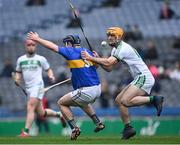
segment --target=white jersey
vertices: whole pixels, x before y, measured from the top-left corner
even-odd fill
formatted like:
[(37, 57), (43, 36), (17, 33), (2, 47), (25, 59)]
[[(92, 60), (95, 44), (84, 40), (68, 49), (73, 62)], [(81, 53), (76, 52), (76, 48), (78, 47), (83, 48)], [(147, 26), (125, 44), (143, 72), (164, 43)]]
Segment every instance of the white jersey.
[(135, 49), (131, 46), (123, 41), (122, 40), (117, 48), (113, 48), (111, 54), (111, 56), (113, 56), (117, 58), (118, 60), (123, 61), (127, 64), (130, 70), (131, 76), (132, 74), (133, 78), (135, 78), (139, 75), (146, 75), (152, 77), (152, 75), (147, 66), (141, 58)]
[(24, 55), (18, 58), (17, 63), (16, 70), (17, 72), (21, 72), (25, 83), (26, 88), (28, 88), (32, 87), (36, 85), (44, 85), (42, 77), (42, 70), (45, 69), (43, 70), (47, 70), (51, 67), (50, 66), (45, 57), (35, 54), (34, 56), (30, 57), (29, 57), (26, 55)]

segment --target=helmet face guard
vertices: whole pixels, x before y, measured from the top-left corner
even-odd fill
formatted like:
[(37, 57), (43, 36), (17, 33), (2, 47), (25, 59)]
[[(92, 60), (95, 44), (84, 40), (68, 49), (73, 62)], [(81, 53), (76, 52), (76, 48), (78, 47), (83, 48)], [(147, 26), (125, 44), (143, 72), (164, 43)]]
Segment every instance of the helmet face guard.
[(79, 45), (81, 42), (81, 40), (78, 35), (67, 35), (63, 40), (64, 45), (65, 44), (69, 42), (73, 45)]

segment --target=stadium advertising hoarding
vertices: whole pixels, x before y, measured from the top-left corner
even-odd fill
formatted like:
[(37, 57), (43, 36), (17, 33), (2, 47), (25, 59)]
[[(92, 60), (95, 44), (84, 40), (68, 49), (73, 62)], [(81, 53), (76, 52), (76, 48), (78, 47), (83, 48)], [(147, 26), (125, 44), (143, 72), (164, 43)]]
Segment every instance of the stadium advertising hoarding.
[[(180, 135), (180, 118), (172, 118), (164, 117), (160, 119), (147, 117), (148, 118), (143, 118), (135, 119), (135, 117), (132, 121), (132, 125), (133, 124), (137, 131), (138, 135), (146, 135), (150, 136), (155, 135)], [(24, 121), (20, 121), (19, 120), (15, 121), (1, 121), (0, 124), (0, 136), (13, 135), (17, 136), (16, 135), (20, 132), (19, 131), (22, 127), (23, 129)], [(115, 135), (119, 135), (122, 129), (123, 129), (123, 125), (118, 118), (102, 118), (104, 123), (105, 123), (106, 127), (102, 132), (101, 132), (97, 134), (104, 135), (109, 135), (107, 134)], [(71, 131), (69, 127), (65, 128), (63, 128), (60, 124), (58, 119), (49, 119), (50, 133), (50, 134), (55, 135), (65, 135), (63, 136), (69, 135)], [(92, 120), (81, 118), (77, 123), (80, 127), (84, 135), (93, 135), (94, 133), (93, 131), (95, 126), (94, 125), (91, 121)], [(30, 131), (31, 135), (37, 136), (36, 135), (38, 134), (38, 130), (36, 125), (34, 123), (33, 126)], [(44, 130), (42, 130), (42, 135), (44, 132)]]

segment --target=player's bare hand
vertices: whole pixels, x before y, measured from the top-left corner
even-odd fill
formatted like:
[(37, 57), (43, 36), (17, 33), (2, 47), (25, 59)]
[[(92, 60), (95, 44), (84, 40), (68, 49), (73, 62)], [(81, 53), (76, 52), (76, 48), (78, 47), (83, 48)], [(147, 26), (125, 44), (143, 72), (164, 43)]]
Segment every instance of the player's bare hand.
[(39, 34), (35, 32), (30, 31), (27, 35), (28, 39), (30, 39), (36, 41), (39, 39)]
[(49, 79), (51, 83), (55, 83), (55, 77), (53, 76), (49, 76)]
[(83, 60), (91, 60), (92, 56), (90, 55), (89, 54), (87, 51), (81, 51), (81, 56)]

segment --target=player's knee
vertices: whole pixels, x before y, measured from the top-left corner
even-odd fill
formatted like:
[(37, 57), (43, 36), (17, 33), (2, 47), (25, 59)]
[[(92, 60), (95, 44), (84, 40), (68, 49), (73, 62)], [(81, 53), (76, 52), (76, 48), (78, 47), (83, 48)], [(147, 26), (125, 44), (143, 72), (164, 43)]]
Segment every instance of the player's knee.
[(57, 102), (57, 105), (60, 106), (61, 104), (60, 98)]
[(121, 102), (121, 98), (124, 97), (120, 94), (118, 94), (118, 95), (115, 99), (115, 103), (118, 105), (122, 105)]
[(122, 104), (127, 107), (129, 106), (129, 100), (124, 97), (123, 96), (120, 100), (121, 104)]
[(35, 103), (34, 105), (31, 101), (29, 104), (28, 102), (27, 110), (30, 111), (34, 111), (36, 106), (35, 107)]
[(58, 106), (61, 106), (63, 103), (62, 99), (59, 99), (57, 102)]
[(115, 104), (119, 106), (120, 104), (121, 106), (121, 102), (119, 97), (116, 97), (115, 100)]

